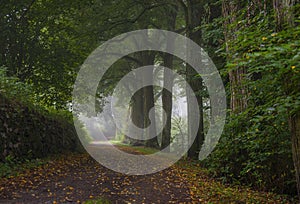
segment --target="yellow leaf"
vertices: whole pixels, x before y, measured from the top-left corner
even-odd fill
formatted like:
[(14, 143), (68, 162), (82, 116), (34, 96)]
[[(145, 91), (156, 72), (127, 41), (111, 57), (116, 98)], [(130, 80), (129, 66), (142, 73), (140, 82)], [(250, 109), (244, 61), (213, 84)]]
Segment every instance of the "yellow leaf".
[(267, 37), (262, 37), (263, 42), (264, 41), (268, 39)]
[(272, 33), (271, 36), (274, 37), (278, 34), (276, 33)]

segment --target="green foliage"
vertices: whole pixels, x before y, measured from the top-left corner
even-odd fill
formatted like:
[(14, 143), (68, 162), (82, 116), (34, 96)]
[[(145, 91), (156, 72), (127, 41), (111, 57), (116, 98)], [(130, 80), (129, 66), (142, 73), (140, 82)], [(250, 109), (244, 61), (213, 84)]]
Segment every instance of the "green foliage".
[(221, 176), (226, 181), (230, 181), (241, 182), (263, 190), (272, 190), (281, 193), (287, 193), (292, 195), (296, 195), (296, 188), (295, 173), (292, 158), (290, 135), (288, 124), (288, 116), (300, 110), (300, 91), (299, 87), (300, 75), (300, 37), (300, 26), (288, 27), (284, 30), (279, 32), (275, 32), (271, 14), (266, 16), (262, 13), (254, 16), (246, 22), (243, 16), (230, 26), (239, 28), (236, 34), (236, 39), (228, 43), (231, 50), (228, 56), (227, 69), (227, 73), (237, 69), (245, 69), (246, 73), (244, 76), (243, 85), (247, 95), (247, 109), (241, 113), (237, 114), (231, 114), (227, 122), (224, 133), (215, 151), (205, 162), (205, 163), (215, 175)]
[(82, 150), (82, 148), (76, 134), (70, 112), (62, 112), (58, 113), (43, 109), (40, 107), (33, 106), (29, 107), (18, 101), (13, 98), (9, 99), (0, 94), (0, 138), (1, 136), (0, 145), (0, 161), (5, 162), (5, 158), (10, 157), (22, 160), (26, 159), (43, 157), (55, 153), (66, 151), (75, 151)]
[[(226, 181), (241, 182), (261, 189), (294, 194), (295, 186), (290, 137), (287, 121), (288, 116), (300, 110), (300, 41), (299, 12), (300, 8), (299, 4), (294, 8), (296, 26), (281, 25), (287, 29), (278, 31), (272, 4), (263, 5), (260, 1), (241, 1), (239, 6), (245, 8), (234, 11), (235, 17), (228, 26), (234, 38), (224, 43), (223, 25), (229, 20), (221, 17), (222, 5), (225, 1), (191, 1), (193, 8), (188, 8), (188, 1), (181, 1), (187, 8), (201, 13), (201, 22), (186, 22), (185, 10), (172, 1), (135, 1), (131, 0), (103, 1), (79, 1), (37, 0), (11, 1), (5, 0), (1, 3), (0, 14), (0, 148), (0, 160), (5, 163), (0, 164), (0, 175), (9, 175), (12, 167), (17, 165), (19, 158), (32, 158), (44, 156), (48, 154), (81, 148), (74, 129), (72, 115), (67, 110), (71, 100), (72, 87), (78, 68), (88, 54), (101, 43), (121, 33), (143, 28), (153, 28), (170, 29), (167, 13), (178, 8), (176, 23), (176, 30), (182, 32), (188, 29), (185, 24), (190, 24), (195, 39), (199, 38), (199, 45), (205, 49), (219, 68), (225, 68), (224, 81), (228, 80), (226, 74), (238, 69), (246, 70), (242, 86), (245, 90), (247, 101), (247, 109), (239, 114), (230, 116), (223, 135), (217, 148), (205, 163), (216, 176), (221, 176)], [(111, 94), (117, 82), (129, 71), (138, 66), (133, 62), (126, 60), (120, 60), (104, 76), (98, 87), (97, 109), (102, 110), (105, 97)], [(180, 129), (187, 121), (173, 121), (173, 134), (186, 134)], [(89, 142), (90, 138), (82, 124), (81, 135), (87, 135), (83, 142)], [(220, 54), (222, 43), (224, 51), (227, 47), (229, 52)], [(140, 149), (146, 153), (151, 153), (150, 150)], [(224, 56), (228, 59), (224, 67)], [(262, 5), (254, 5), (258, 2)]]
[(126, 144), (120, 141), (109, 141), (112, 143), (117, 147), (118, 147), (122, 150), (127, 150), (125, 149), (132, 150), (133, 150), (146, 155), (149, 154), (153, 154), (158, 152), (158, 150), (157, 149), (143, 146), (132, 146), (128, 144)]
[[(91, 142), (92, 140), (92, 138), (89, 133), (86, 127), (79, 119), (74, 117), (74, 118), (70, 120), (75, 122), (74, 123), (74, 124), (77, 123), (77, 127), (78, 127), (76, 130), (77, 135), (80, 137), (80, 142), (84, 145), (85, 145)], [(81, 148), (83, 148), (82, 146)], [(71, 114), (70, 115), (71, 117)]]
[(9, 98), (13, 98), (16, 100), (22, 101), (25, 103), (33, 103), (34, 99), (33, 100), (32, 88), (31, 86), (22, 82), (16, 77), (11, 77), (7, 76), (7, 68), (2, 66), (1, 68), (0, 66), (0, 94), (1, 94)]
[(291, 141), (290, 143), (286, 114), (276, 118), (275, 115), (267, 111), (263, 112), (260, 110), (249, 110), (241, 114), (230, 117), (220, 141), (216, 149), (205, 163), (216, 176), (221, 176), (224, 182), (241, 182), (258, 189), (267, 190), (272, 190), (279, 193), (284, 193), (295, 194), (295, 182), (291, 150)]
[(81, 4), (77, 0), (71, 3), (67, 3), (60, 1), (43, 1), (39, 0), (35, 1), (25, 0), (21, 2), (5, 0), (1, 2), (0, 14), (1, 12), (0, 23), (1, 30), (0, 35), (0, 66), (6, 66), (8, 75), (18, 77), (21, 81), (31, 85), (31, 92), (35, 94), (34, 98), (41, 104), (58, 108), (66, 108), (66, 104), (70, 101), (72, 87), (75, 77), (75, 71), (82, 62), (91, 49), (88, 45), (84, 45), (76, 40), (77, 33), (74, 17)]
[(35, 159), (29, 160), (28, 159), (22, 160), (14, 158), (10, 155), (9, 155), (5, 158), (4, 163), (0, 163), (0, 178), (3, 177), (8, 177), (15, 176), (22, 172), (22, 171), (26, 169), (30, 169), (35, 167), (40, 166), (46, 163), (46, 160)]
[[(62, 110), (58, 110), (51, 107), (45, 108), (37, 104), (36, 99), (31, 86), (22, 82), (16, 77), (11, 77), (7, 76), (7, 69), (3, 67), (0, 67), (0, 122), (1, 120), (0, 129), (1, 136), (0, 149), (0, 159), (5, 163), (0, 167), (8, 170), (11, 165), (10, 158), (13, 158), (17, 161), (23, 161), (26, 159), (47, 156), (48, 154), (60, 152), (67, 150), (82, 150), (81, 144), (78, 140), (73, 124), (73, 117), (70, 111)], [(86, 130), (83, 127), (77, 131), (81, 131), (81, 135), (85, 136), (83, 142), (88, 142), (90, 139)]]

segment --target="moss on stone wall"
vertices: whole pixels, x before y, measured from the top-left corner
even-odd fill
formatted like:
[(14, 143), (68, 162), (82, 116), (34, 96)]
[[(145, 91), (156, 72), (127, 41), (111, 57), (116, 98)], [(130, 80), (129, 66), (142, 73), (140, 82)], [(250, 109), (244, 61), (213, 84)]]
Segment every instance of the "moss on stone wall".
[(11, 156), (15, 158), (34, 158), (43, 157), (55, 153), (59, 153), (65, 151), (73, 151), (82, 150), (82, 147), (78, 138), (72, 121), (66, 117), (56, 115), (56, 114), (43, 111), (33, 107), (29, 107), (17, 101), (7, 98), (0, 94), (0, 161), (4, 161), (7, 156)]

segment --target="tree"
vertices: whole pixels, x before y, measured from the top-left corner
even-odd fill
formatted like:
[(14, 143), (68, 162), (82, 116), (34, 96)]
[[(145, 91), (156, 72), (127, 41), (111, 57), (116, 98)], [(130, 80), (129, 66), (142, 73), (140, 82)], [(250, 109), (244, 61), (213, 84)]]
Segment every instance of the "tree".
[[(295, 172), (297, 184), (297, 189), (299, 200), (300, 198), (300, 109), (296, 107), (296, 109), (292, 107), (288, 112), (288, 120), (291, 137), (292, 143), (292, 147), (293, 159), (295, 168)], [(294, 17), (295, 13), (293, 12), (297, 9), (293, 6), (295, 6), (296, 2), (295, 0), (290, 1), (290, 0), (279, 1), (277, 0), (273, 0), (273, 5), (275, 14), (276, 26), (276, 31), (280, 31), (284, 29), (288, 29), (298, 25), (295, 24)], [(300, 92), (300, 83), (299, 78), (291, 76), (290, 74), (284, 74), (283, 78), (287, 80), (281, 83), (283, 89), (287, 97), (293, 96)], [(298, 14), (299, 16), (299, 11)]]
[[(167, 74), (166, 69), (163, 76), (164, 84), (163, 86), (165, 87), (162, 91), (162, 104), (166, 114), (163, 114), (163, 121), (166, 121), (166, 125), (163, 129), (162, 136), (162, 140), (161, 149), (165, 149), (166, 148), (170, 145), (171, 139), (171, 134), (172, 102), (172, 93), (167, 90), (172, 90), (173, 86), (173, 84), (174, 76)], [(177, 13), (178, 11), (178, 6), (176, 5), (170, 5), (173, 7), (165, 9), (168, 17), (167, 18), (167, 25), (169, 30), (171, 31), (175, 31)], [(165, 53), (163, 55), (163, 65), (169, 69), (173, 69), (173, 62), (174, 58), (171, 54)], [(170, 40), (168, 40), (167, 45), (169, 50), (173, 49), (174, 42), (170, 42)], [(167, 35), (167, 39), (169, 39), (168, 37)]]
[[(244, 1), (232, 1), (224, 0), (222, 4), (222, 12), (225, 19), (224, 28), (224, 32), (227, 56), (227, 60), (230, 61), (234, 58), (234, 51), (232, 48), (232, 43), (237, 37), (238, 26), (235, 26), (238, 21), (239, 12), (241, 8), (243, 8)], [(230, 107), (233, 113), (239, 113), (245, 110), (247, 106), (247, 89), (243, 83), (246, 72), (245, 67), (238, 67), (234, 63), (229, 71), (230, 91), (231, 95), (230, 102)]]
[[(153, 86), (147, 86), (143, 88), (143, 92), (144, 112), (143, 110), (144, 116), (144, 126), (142, 127), (146, 128), (150, 125), (151, 129), (146, 129), (149, 130), (145, 132), (145, 138), (149, 138), (150, 135), (156, 135), (153, 138), (146, 140), (145, 144), (147, 147), (158, 148), (159, 148), (159, 144), (158, 144), (156, 128), (155, 111), (154, 91)], [(155, 59), (156, 54), (150, 51), (145, 51), (141, 53), (141, 59), (143, 66), (152, 65), (154, 65)], [(148, 68), (147, 73), (143, 73), (143, 80), (148, 84), (153, 84), (153, 69)]]
[(45, 106), (49, 106), (58, 108), (66, 108), (71, 99), (72, 87), (75, 77), (76, 68), (82, 63), (86, 55), (86, 47), (81, 46), (77, 46), (75, 27), (75, 22), (74, 17), (77, 13), (76, 7), (80, 4), (77, 0), (69, 4), (64, 2), (31, 0), (27, 0), (22, 2), (10, 1), (2, 2), (0, 10), (1, 15), (0, 24), (1, 29), (0, 38), (0, 64), (8, 67), (8, 75), (18, 77), (21, 81), (33, 85), (34, 89), (36, 102)]
[[(223, 16), (220, 20), (223, 24), (225, 40), (224, 44), (226, 60), (226, 73), (229, 81), (228, 94), (231, 98), (228, 121), (218, 147), (211, 156), (209, 165), (220, 175), (224, 175), (228, 179), (238, 179), (242, 182), (261, 188), (269, 189), (275, 187), (274, 191), (281, 193), (288, 193), (294, 195), (295, 191), (295, 183), (293, 168), (292, 151), (290, 147), (292, 143), (289, 136), (291, 129), (286, 125), (291, 115), (295, 116), (299, 109), (299, 88), (298, 61), (298, 33), (297, 24), (290, 26), (290, 22), (298, 22), (291, 17), (298, 16), (297, 7), (286, 8), (287, 2), (283, 1), (273, 1), (273, 4), (268, 1), (253, 0), (249, 1), (227, 1), (222, 1)], [(294, 181), (289, 183), (285, 180)], [(259, 183), (259, 179), (263, 184)]]
[[(187, 88), (188, 119), (188, 134), (191, 138), (191, 133), (193, 129), (197, 129), (197, 134), (193, 142), (191, 147), (188, 152), (188, 156), (191, 158), (198, 158), (198, 154), (201, 147), (204, 141), (204, 135), (203, 112), (203, 97), (202, 99), (203, 83), (202, 78), (198, 76), (196, 71), (189, 65), (186, 66), (186, 77), (187, 81), (191, 87), (194, 92), (196, 96), (199, 108), (200, 117), (199, 118), (199, 124), (195, 124), (193, 120), (195, 111), (193, 109), (195, 108), (191, 101), (191, 94)], [(204, 3), (196, 0), (189, 0), (187, 1), (179, 1), (180, 4), (184, 11), (185, 21), (185, 28), (186, 36), (195, 42), (199, 45), (201, 45), (202, 38), (201, 33), (201, 29), (198, 28), (201, 26), (202, 19), (204, 12), (203, 7)]]

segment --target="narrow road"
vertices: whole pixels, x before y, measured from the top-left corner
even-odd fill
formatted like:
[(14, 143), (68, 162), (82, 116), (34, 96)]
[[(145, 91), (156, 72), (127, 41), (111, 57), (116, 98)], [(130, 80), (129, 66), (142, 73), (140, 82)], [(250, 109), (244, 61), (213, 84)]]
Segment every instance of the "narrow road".
[(99, 164), (87, 154), (81, 155), (66, 155), (37, 168), (23, 173), (16, 177), (0, 180), (0, 203), (30, 203), (34, 204), (49, 203), (82, 203), (83, 201), (100, 198), (106, 198), (114, 203), (188, 203), (192, 202), (189, 192), (186, 181), (177, 176), (176, 168), (170, 168), (161, 172), (149, 175), (133, 176), (129, 176), (119, 173), (113, 171), (104, 167)]
[[(291, 200), (287, 197), (265, 192), (254, 191), (248, 188), (240, 186), (231, 186), (225, 185), (213, 179), (195, 162), (187, 160), (183, 160), (169, 168), (153, 174), (136, 176), (131, 176), (115, 172), (102, 166), (87, 154), (67, 154), (54, 158), (44, 164), (34, 168), (26, 170), (14, 177), (0, 179), (0, 203), (11, 204), (62, 204), (83, 203), (88, 200), (96, 200), (100, 198), (106, 199), (113, 203), (121, 204), (126, 203), (146, 204), (189, 203), (195, 204), (202, 203), (235, 203), (239, 204), (250, 203), (299, 203), (295, 200)], [(136, 155), (141, 153), (130, 147), (118, 146), (122, 151)], [(103, 151), (103, 156), (111, 158), (109, 146), (101, 146)], [(139, 168), (139, 164), (131, 161), (125, 161), (133, 165)], [(96, 152), (100, 146), (91, 146)]]

